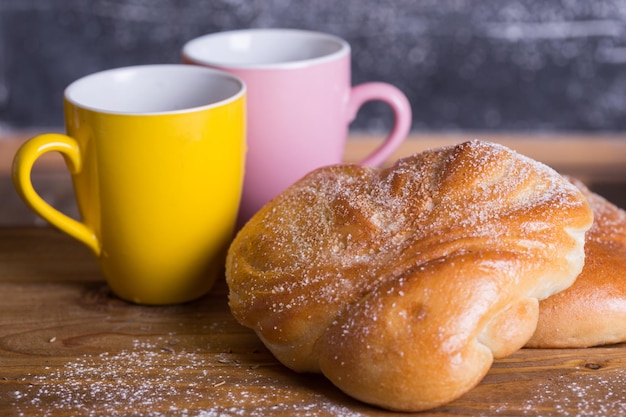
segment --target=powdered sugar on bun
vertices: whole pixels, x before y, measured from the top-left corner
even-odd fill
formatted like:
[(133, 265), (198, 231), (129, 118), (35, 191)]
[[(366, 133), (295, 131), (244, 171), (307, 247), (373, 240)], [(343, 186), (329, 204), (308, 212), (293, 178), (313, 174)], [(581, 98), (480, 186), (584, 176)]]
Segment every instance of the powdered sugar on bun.
[(584, 258), (584, 233), (592, 224), (592, 214), (581, 192), (552, 169), (499, 145), (473, 140), (456, 146), (430, 150), (400, 160), (387, 170), (348, 165), (320, 168), (300, 180), (258, 212), (238, 234), (229, 251), (226, 268), (232, 313), (243, 324), (255, 330), (266, 345), (283, 364), (297, 371), (321, 372), (346, 393), (360, 400), (393, 410), (418, 411), (445, 404), (466, 392), (480, 382), (495, 358), (506, 356), (526, 344), (537, 324), (538, 301), (570, 286), (582, 269)]

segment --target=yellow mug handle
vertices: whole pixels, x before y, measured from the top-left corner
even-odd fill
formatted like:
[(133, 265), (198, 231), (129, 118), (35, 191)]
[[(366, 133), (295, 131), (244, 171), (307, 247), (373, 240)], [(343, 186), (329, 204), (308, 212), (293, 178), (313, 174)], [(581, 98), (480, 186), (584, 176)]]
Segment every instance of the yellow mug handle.
[(99, 257), (101, 248), (95, 233), (85, 224), (73, 219), (54, 208), (39, 196), (32, 185), (31, 174), (32, 168), (36, 160), (47, 152), (59, 152), (64, 158), (70, 173), (74, 174), (80, 172), (82, 165), (82, 160), (79, 147), (76, 141), (67, 135), (50, 133), (37, 136), (24, 143), (17, 152), (13, 161), (13, 182), (16, 190), (25, 203), (36, 213), (52, 225), (85, 244)]

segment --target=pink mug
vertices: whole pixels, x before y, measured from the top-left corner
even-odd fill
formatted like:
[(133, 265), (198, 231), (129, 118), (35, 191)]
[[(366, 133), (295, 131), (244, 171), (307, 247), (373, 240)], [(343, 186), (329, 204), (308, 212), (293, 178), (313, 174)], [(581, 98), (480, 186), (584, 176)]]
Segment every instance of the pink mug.
[(405, 95), (395, 87), (385, 83), (373, 82), (351, 87), (350, 46), (345, 40), (325, 33), (288, 29), (247, 29), (210, 34), (188, 41), (181, 50), (183, 63), (207, 66), (232, 73), (244, 80), (248, 90), (248, 149), (239, 222), (240, 226), (266, 203), (302, 176), (319, 167), (342, 162), (349, 126), (361, 106), (367, 101), (378, 100), (388, 104), (395, 115), (394, 125), (386, 139), (376, 150), (363, 160), (360, 164), (375, 166), (382, 164), (405, 139), (411, 125), (411, 107)]

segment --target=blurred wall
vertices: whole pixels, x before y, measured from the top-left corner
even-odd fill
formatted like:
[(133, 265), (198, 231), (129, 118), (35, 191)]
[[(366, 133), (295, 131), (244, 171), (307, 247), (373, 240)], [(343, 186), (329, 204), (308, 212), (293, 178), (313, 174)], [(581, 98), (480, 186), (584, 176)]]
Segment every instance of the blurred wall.
[[(353, 83), (377, 80), (393, 83), (408, 95), (414, 111), (413, 130), (580, 131), (617, 131), (626, 128), (626, 2), (618, 0), (197, 0), (0, 0), (0, 127), (14, 129), (63, 126), (61, 98), (64, 87), (78, 77), (107, 68), (148, 63), (174, 63), (179, 61), (179, 50), (186, 41), (209, 32), (252, 27), (290, 27), (330, 32), (349, 40), (353, 50)], [(383, 105), (368, 104), (359, 114), (352, 130), (382, 132), (388, 124), (389, 112)]]

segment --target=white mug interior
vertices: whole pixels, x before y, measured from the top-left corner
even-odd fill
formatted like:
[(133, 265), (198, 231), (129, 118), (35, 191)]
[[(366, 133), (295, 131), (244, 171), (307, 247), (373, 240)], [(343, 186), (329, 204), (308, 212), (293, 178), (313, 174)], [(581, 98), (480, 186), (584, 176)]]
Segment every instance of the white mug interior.
[(334, 60), (350, 52), (350, 46), (345, 40), (329, 34), (311, 31), (291, 29), (246, 29), (240, 30), (221, 32), (205, 35), (192, 40), (185, 44), (182, 52), (184, 57), (193, 62), (216, 67), (231, 68), (274, 68), (307, 66), (321, 61)]
[(245, 85), (239, 78), (224, 72), (203, 67), (177, 64), (169, 65), (143, 65), (111, 69), (89, 75), (75, 81), (65, 89), (65, 98), (79, 107), (105, 113), (134, 114), (158, 114), (184, 112), (199, 108), (219, 106), (236, 99), (245, 93)]

